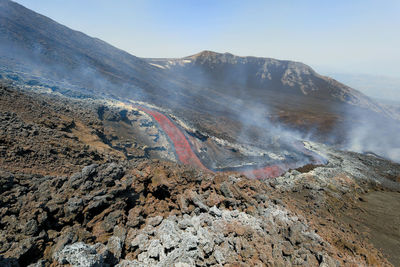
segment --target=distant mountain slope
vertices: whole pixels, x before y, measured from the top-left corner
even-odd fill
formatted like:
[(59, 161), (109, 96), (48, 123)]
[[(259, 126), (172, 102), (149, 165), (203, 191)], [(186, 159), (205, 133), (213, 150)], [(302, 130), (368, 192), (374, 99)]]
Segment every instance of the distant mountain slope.
[[(36, 13), (12, 1), (2, 0), (0, 4), (0, 37), (2, 54), (11, 55), (6, 50), (19, 51), (12, 55), (21, 54), (17, 59), (26, 63), (30, 60), (44, 68), (50, 66), (52, 74), (77, 80), (92, 86), (102, 87), (99, 81), (95, 82), (90, 80), (103, 80), (128, 87), (138, 87), (150, 92), (165, 91), (175, 93), (178, 89), (180, 94), (191, 96), (192, 87), (199, 87), (202, 91), (207, 89), (208, 85), (215, 85), (218, 93), (242, 97), (237, 91), (248, 89), (246, 96), (260, 96), (260, 90), (303, 95), (329, 100), (337, 100), (354, 105), (380, 111), (379, 107), (362, 94), (332, 79), (319, 75), (309, 67), (302, 63), (265, 58), (247, 57), (239, 57), (227, 53), (223, 54), (207, 51), (181, 59), (151, 60), (143, 60), (110, 45), (98, 39), (70, 29), (46, 17)], [(116, 90), (109, 88), (105, 90)]]
[(203, 51), (203, 52), (187, 57), (180, 59), (147, 59), (148, 62), (153, 65), (176, 74), (180, 74), (199, 84), (218, 87), (218, 91), (233, 95), (239, 93), (238, 90), (248, 89), (245, 94), (262, 95), (264, 91), (287, 94), (296, 96), (301, 95), (329, 101), (337, 101), (360, 107), (371, 109), (378, 112), (383, 112), (382, 108), (362, 93), (347, 86), (331, 78), (317, 74), (311, 67), (299, 62), (268, 58), (248, 57), (242, 57), (233, 55), (229, 53), (218, 53), (210, 51)]
[[(11, 58), (10, 64), (21, 63), (25, 65), (32, 65), (32, 70), (39, 68), (42, 73), (46, 73), (52, 77), (66, 78), (73, 82), (79, 82), (83, 85), (101, 87), (100, 80), (130, 87), (137, 86), (146, 87), (158, 70), (140, 59), (110, 45), (99, 39), (90, 37), (80, 32), (72, 30), (46, 17), (36, 13), (12, 1), (2, 0), (0, 4), (0, 56)], [(116, 88), (107, 88), (111, 91)]]
[(305, 64), (266, 58), (244, 57), (205, 51), (195, 55), (179, 59), (144, 59), (133, 56), (100, 40), (70, 29), (50, 19), (11, 1), (0, 0), (0, 71), (8, 71), (40, 79), (46, 79), (59, 83), (62, 88), (66, 83), (74, 85), (73, 89), (97, 96), (104, 95), (112, 98), (143, 100), (167, 109), (200, 130), (221, 137), (232, 138), (249, 130), (241, 125), (249, 123), (261, 128), (260, 132), (265, 132), (265, 120), (282, 123), (302, 132), (312, 132), (326, 140), (332, 136), (332, 131), (343, 131), (336, 125), (349, 119), (349, 110), (358, 109), (376, 114), (383, 117), (391, 117), (386, 110), (361, 93), (328, 77), (321, 76)]
[[(269, 58), (243, 57), (237, 56), (227, 53), (218, 53), (210, 51), (204, 51), (195, 55), (178, 59), (146, 59), (150, 64), (169, 73), (169, 77), (183, 77), (197, 86), (191, 89), (191, 98), (180, 103), (189, 103), (186, 108), (197, 112), (190, 120), (200, 122), (195, 126), (215, 134), (221, 131), (213, 131), (217, 125), (223, 125), (222, 135), (252, 136), (252, 143), (256, 138), (265, 143), (265, 132), (271, 129), (269, 122), (275, 122), (312, 136), (323, 142), (346, 143), (348, 138), (353, 139), (351, 147), (356, 143), (357, 151), (363, 151), (362, 147), (369, 147), (382, 136), (388, 136), (392, 140), (392, 133), (396, 132), (400, 127), (395, 113), (384, 107), (363, 94), (331, 78), (320, 75), (311, 68), (303, 63)], [(348, 134), (357, 128), (356, 132), (363, 131), (367, 125), (369, 130), (361, 135), (369, 136), (363, 140), (353, 140), (356, 136)], [(261, 128), (260, 133), (255, 134), (251, 131), (256, 127)], [(397, 147), (399, 143), (393, 140), (388, 142)], [(182, 116), (189, 116), (188, 112), (181, 111)], [(238, 121), (244, 128), (240, 126), (232, 126)], [(222, 121), (220, 117), (229, 118), (228, 121)], [(212, 115), (206, 116), (201, 116), (206, 112)]]

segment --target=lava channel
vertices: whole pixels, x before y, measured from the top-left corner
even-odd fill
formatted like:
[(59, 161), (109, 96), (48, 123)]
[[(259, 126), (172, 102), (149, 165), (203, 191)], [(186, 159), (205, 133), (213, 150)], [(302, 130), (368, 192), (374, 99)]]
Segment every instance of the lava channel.
[(192, 150), (188, 141), (182, 132), (164, 115), (156, 111), (152, 110), (139, 106), (138, 108), (152, 116), (157, 122), (165, 133), (167, 134), (169, 138), (172, 142), (176, 153), (180, 161), (184, 164), (190, 165), (204, 170), (211, 171), (206, 167), (205, 167), (197, 156)]
[(267, 178), (272, 178), (277, 177), (281, 175), (286, 172), (286, 170), (278, 165), (274, 165), (270, 166), (264, 166), (266, 167), (250, 170), (239, 172), (245, 175), (246, 177), (258, 179)]
[[(194, 152), (185, 136), (171, 120), (166, 116), (154, 110), (151, 110), (141, 106), (135, 106), (139, 109), (152, 116), (157, 122), (172, 142), (176, 153), (181, 163), (199, 168), (208, 171), (213, 172), (213, 170), (208, 169), (201, 161)], [(249, 178), (261, 179), (266, 178), (272, 178), (280, 176), (290, 169), (300, 167), (295, 163), (284, 163), (284, 164), (265, 166), (264, 167), (241, 171), (237, 171)], [(297, 146), (297, 148), (303, 151), (307, 155), (312, 158), (313, 163), (323, 161), (312, 152), (303, 147)]]

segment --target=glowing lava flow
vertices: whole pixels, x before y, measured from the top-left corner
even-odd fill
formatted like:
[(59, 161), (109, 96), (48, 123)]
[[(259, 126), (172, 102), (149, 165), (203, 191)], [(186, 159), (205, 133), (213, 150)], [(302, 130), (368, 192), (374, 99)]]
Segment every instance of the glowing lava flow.
[(157, 122), (173, 143), (176, 153), (180, 161), (185, 164), (200, 168), (204, 170), (210, 170), (204, 166), (200, 160), (192, 150), (188, 141), (181, 131), (164, 115), (156, 111), (152, 110), (142, 107), (137, 107), (147, 113), (151, 115)]
[[(152, 116), (157, 122), (172, 142), (179, 160), (184, 164), (190, 165), (199, 168), (203, 170), (212, 171), (205, 167), (197, 156), (193, 151), (188, 141), (184, 135), (172, 121), (169, 118), (162, 114), (156, 111), (145, 108), (141, 106), (137, 106), (137, 108)], [(281, 175), (291, 168), (295, 168), (300, 167), (293, 163), (285, 163), (281, 165), (276, 165), (266, 166), (261, 168), (243, 171), (239, 172), (250, 178), (262, 179), (263, 178), (270, 178), (277, 177)], [(319, 159), (314, 157), (310, 151), (306, 151), (309, 156), (312, 157), (315, 162), (319, 162)], [(307, 150), (303, 147), (297, 149), (303, 150)]]
[(273, 165), (271, 166), (267, 166), (262, 168), (250, 170), (242, 172), (241, 173), (250, 178), (262, 179), (263, 178), (270, 178), (277, 177), (283, 174), (286, 170), (277, 165)]

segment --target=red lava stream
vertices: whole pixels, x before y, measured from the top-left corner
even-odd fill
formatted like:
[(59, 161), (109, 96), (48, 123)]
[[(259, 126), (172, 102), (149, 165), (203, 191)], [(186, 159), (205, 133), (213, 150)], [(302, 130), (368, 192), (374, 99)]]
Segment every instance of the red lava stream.
[[(141, 106), (135, 106), (139, 109), (150, 115), (155, 119), (162, 129), (168, 136), (172, 142), (180, 162), (184, 164), (190, 165), (204, 170), (213, 172), (205, 166), (203, 164), (197, 156), (193, 151), (187, 139), (184, 135), (172, 121), (166, 116), (156, 111), (145, 108)], [(271, 178), (279, 176), (283, 174), (290, 166), (287, 164), (282, 164), (286, 166), (275, 165), (267, 166), (262, 168), (244, 171), (240, 172), (250, 178), (255, 178), (259, 179), (264, 178)]]
[(207, 167), (204, 166), (200, 160), (192, 150), (188, 141), (182, 132), (164, 115), (156, 111), (152, 110), (142, 107), (137, 107), (147, 113), (151, 115), (157, 122), (173, 143), (176, 153), (179, 159), (182, 163), (210, 171)]

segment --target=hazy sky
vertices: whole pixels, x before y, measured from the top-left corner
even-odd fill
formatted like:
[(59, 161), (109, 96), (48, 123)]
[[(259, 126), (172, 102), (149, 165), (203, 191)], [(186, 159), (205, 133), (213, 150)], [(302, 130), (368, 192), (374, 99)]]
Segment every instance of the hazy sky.
[(400, 78), (400, 0), (338, 0), (332, 1), (310, 0), (263, 0), (257, 1), (243, 0), (86, 0), (18, 0), (16, 1), (67, 26), (104, 40), (137, 56), (144, 57), (181, 57), (197, 53), (203, 50), (211, 50), (219, 52), (229, 52), (239, 55), (249, 55), (301, 61), (321, 72), (363, 73), (394, 76)]

